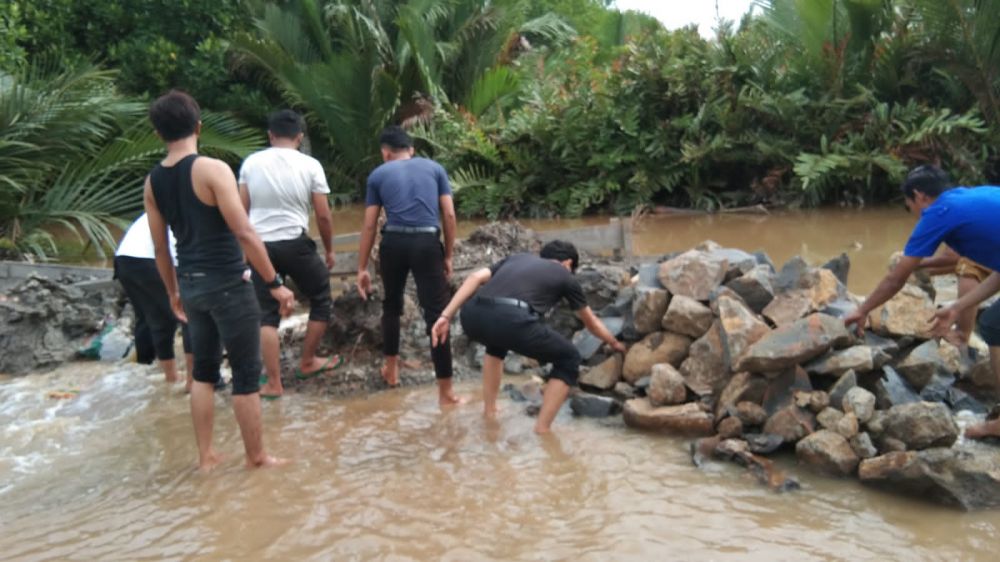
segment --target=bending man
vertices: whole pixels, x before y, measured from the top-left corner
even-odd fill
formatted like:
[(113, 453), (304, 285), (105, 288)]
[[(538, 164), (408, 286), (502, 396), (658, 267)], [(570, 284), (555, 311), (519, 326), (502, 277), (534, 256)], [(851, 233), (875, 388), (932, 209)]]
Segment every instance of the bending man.
[(626, 347), (613, 336), (588, 306), (582, 289), (574, 275), (579, 259), (575, 246), (567, 242), (556, 240), (545, 245), (538, 256), (531, 254), (517, 254), (471, 274), (463, 284), (432, 327), (432, 346), (447, 339), (451, 320), (460, 307), (462, 327), (468, 337), (486, 346), (483, 368), (484, 415), (491, 417), (497, 413), (496, 401), (506, 352), (512, 351), (553, 366), (544, 390), (543, 401), (535, 427), (535, 433), (547, 433), (560, 407), (577, 381), (581, 357), (575, 346), (567, 339), (543, 323), (542, 316), (564, 297), (589, 331), (617, 351), (624, 352)]
[[(296, 377), (303, 380), (339, 366), (341, 357), (320, 358), (315, 354), (330, 320), (332, 304), (329, 273), (335, 262), (332, 240), (333, 225), (326, 194), (330, 192), (322, 165), (315, 159), (299, 151), (303, 136), (302, 118), (292, 110), (283, 110), (270, 115), (268, 131), (271, 147), (251, 155), (244, 161), (240, 171), (240, 194), (244, 206), (249, 212), (250, 223), (263, 241), (270, 261), (279, 275), (291, 277), (297, 287), (310, 301), (309, 318)], [(263, 398), (279, 398), (283, 393), (280, 368), (280, 348), (277, 328), (280, 320), (279, 303), (272, 296), (263, 276), (254, 269), (253, 281), (262, 311), (260, 334), (262, 354), (268, 381), (260, 391)], [(325, 263), (318, 253), (315, 242), (308, 234), (310, 207), (313, 211), (324, 248)]]
[[(244, 250), (251, 265), (260, 272), (283, 314), (289, 314), (294, 306), (293, 294), (281, 282), (267, 256), (266, 249), (251, 226), (241, 203), (235, 176), (226, 162), (197, 155), (197, 143), (201, 128), (200, 109), (196, 101), (184, 92), (172, 91), (153, 102), (148, 113), (158, 135), (166, 143), (167, 155), (146, 178), (144, 200), (155, 248), (157, 266), (178, 319), (188, 323), (194, 357), (191, 409), (199, 453), (199, 468), (204, 471), (211, 470), (222, 460), (212, 446), (214, 411), (213, 385), (220, 379), (221, 343), (225, 346), (232, 369), (233, 406), (242, 437), (248, 468), (282, 463), (267, 454), (263, 447), (259, 381), (261, 370), (259, 326), (260, 311), (244, 260)], [(176, 272), (168, 250), (167, 225), (177, 238), (178, 266)]]
[[(403, 310), (405, 285), (408, 275), (412, 271), (428, 332), (448, 302), (450, 295), (448, 279), (451, 273), (456, 221), (450, 185), (444, 168), (432, 160), (414, 157), (412, 138), (398, 126), (386, 127), (380, 137), (381, 152), (384, 162), (370, 174), (367, 183), (366, 208), (359, 249), (357, 282), (362, 298), (366, 298), (371, 289), (371, 280), (367, 268), (380, 210), (385, 208), (387, 219), (379, 249), (381, 273), (384, 291), (382, 326), (384, 362), (381, 374), (391, 387), (399, 383), (400, 316)], [(441, 406), (462, 402), (452, 391), (452, 360), (450, 342), (446, 337), (439, 345), (432, 347), (431, 351)], [(444, 244), (438, 239), (442, 226), (444, 235)]]
[[(1000, 289), (1000, 231), (997, 227), (997, 219), (1000, 215), (1000, 188), (988, 186), (973, 188), (954, 188), (947, 174), (935, 166), (925, 165), (913, 169), (901, 185), (906, 207), (920, 218), (905, 247), (903, 257), (856, 311), (844, 318), (845, 325), (856, 324), (858, 333), (862, 333), (870, 312), (890, 299), (904, 286), (909, 276), (920, 264), (922, 259), (933, 255), (942, 241), (962, 256), (991, 269), (992, 273), (976, 288), (936, 314), (932, 332), (937, 336), (943, 336), (950, 332), (961, 311), (974, 306)], [(979, 333), (990, 348), (991, 365), (1000, 387), (1000, 332), (1000, 304), (994, 304), (979, 319)], [(974, 438), (989, 435), (1000, 435), (1000, 420), (967, 428), (966, 435)]]

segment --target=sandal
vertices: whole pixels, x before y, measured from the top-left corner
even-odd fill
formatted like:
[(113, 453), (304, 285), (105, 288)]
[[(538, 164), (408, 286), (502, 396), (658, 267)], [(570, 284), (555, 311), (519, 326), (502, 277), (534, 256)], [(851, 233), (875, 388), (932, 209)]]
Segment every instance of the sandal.
[(314, 371), (307, 373), (304, 372), (299, 369), (296, 369), (295, 374), (296, 379), (301, 380), (307, 380), (312, 378), (325, 372), (332, 371), (340, 367), (344, 362), (343, 355), (337, 354), (336, 355), (329, 357), (322, 367)]

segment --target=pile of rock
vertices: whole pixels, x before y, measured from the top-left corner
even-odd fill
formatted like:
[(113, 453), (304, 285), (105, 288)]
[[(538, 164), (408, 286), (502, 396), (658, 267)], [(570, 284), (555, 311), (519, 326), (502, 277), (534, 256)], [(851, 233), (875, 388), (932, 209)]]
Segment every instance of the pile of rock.
[[(927, 339), (928, 320), (936, 309), (930, 295), (912, 284), (872, 314), (872, 329), (861, 339), (846, 329), (841, 318), (860, 302), (845, 287), (849, 262), (844, 255), (821, 267), (812, 267), (796, 257), (776, 271), (766, 256), (706, 243), (660, 262), (640, 265), (633, 283), (619, 292), (630, 299), (630, 307), (619, 301), (610, 322), (632, 343), (624, 355), (603, 356), (582, 332), (575, 338), (590, 367), (580, 378), (583, 389), (624, 399), (623, 421), (633, 428), (707, 437), (694, 445), (696, 463), (713, 454), (760, 470), (762, 454), (793, 449), (800, 463), (830, 476), (857, 476), (863, 481), (906, 490), (920, 489), (922, 495), (969, 508), (1000, 505), (1000, 455), (957, 443), (961, 431), (952, 416), (961, 409), (985, 414), (987, 407), (969, 392), (991, 379), (985, 349), (961, 350), (945, 342)], [(766, 470), (762, 479), (780, 489), (788, 489), (787, 481)]]

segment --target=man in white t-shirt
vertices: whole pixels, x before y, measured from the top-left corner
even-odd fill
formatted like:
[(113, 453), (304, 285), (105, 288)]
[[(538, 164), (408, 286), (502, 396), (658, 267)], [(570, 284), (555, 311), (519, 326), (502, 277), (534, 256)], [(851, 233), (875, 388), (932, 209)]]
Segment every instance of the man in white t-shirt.
[[(174, 339), (179, 322), (174, 315), (167, 292), (156, 266), (155, 251), (147, 216), (144, 212), (129, 227), (116, 250), (114, 263), (115, 277), (121, 284), (135, 312), (134, 334), (137, 362), (149, 365), (155, 356), (163, 370), (166, 381), (171, 383), (179, 381), (174, 349)], [(187, 371), (186, 387), (189, 392), (192, 382), (192, 370), (193, 358), (190, 341), (186, 328), (182, 326), (182, 335)], [(168, 230), (171, 255), (176, 263), (175, 242), (172, 234)]]
[[(268, 125), (271, 148), (250, 155), (242, 164), (239, 178), (240, 194), (252, 225), (264, 242), (271, 261), (279, 275), (291, 277), (300, 292), (310, 300), (310, 315), (296, 378), (306, 379), (337, 367), (342, 362), (339, 356), (320, 358), (315, 353), (328, 325), (332, 308), (329, 273), (335, 262), (332, 240), (332, 219), (327, 198), (329, 190), (323, 168), (318, 161), (298, 150), (303, 138), (303, 120), (295, 111), (283, 110), (270, 115)], [(278, 306), (260, 275), (254, 272), (253, 279), (262, 310), (261, 331), (261, 348), (268, 381), (260, 390), (261, 398), (278, 398), (283, 392), (280, 375), (280, 350), (277, 329), (279, 322)], [(317, 253), (316, 242), (308, 235), (310, 207), (314, 212), (324, 251), (325, 260)]]

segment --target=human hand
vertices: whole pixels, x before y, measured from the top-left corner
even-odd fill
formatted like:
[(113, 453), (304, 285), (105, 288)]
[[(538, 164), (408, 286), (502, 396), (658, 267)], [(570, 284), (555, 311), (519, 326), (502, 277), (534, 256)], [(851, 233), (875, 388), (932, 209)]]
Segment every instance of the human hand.
[(336, 263), (335, 253), (332, 250), (325, 253), (325, 262), (328, 270), (332, 270)]
[(431, 328), (432, 347), (436, 347), (447, 339), (450, 327), (450, 319), (442, 314), (437, 320)]
[(930, 333), (935, 337), (947, 337), (952, 327), (956, 323), (958, 316), (958, 311), (950, 307), (944, 307), (935, 312), (934, 316), (929, 320), (933, 323), (930, 328)]
[(452, 258), (448, 257), (444, 259), (444, 272), (446, 278), (450, 278), (453, 271)]
[(846, 327), (850, 327), (851, 323), (855, 325), (854, 330), (858, 337), (862, 337), (867, 323), (868, 317), (867, 313), (862, 313), (860, 309), (856, 309), (855, 311), (847, 315), (843, 320)]
[(621, 342), (616, 339), (613, 343), (608, 344), (611, 348), (617, 352), (622, 353), (626, 353), (626, 346)]
[(362, 270), (357, 272), (357, 277), (356, 281), (358, 290), (362, 299), (366, 301), (371, 291), (371, 278), (369, 272), (366, 270)]
[(279, 313), (282, 317), (286, 317), (291, 314), (295, 306), (295, 302), (294, 295), (291, 290), (284, 286), (280, 286), (269, 290), (272, 296), (279, 304)]
[(184, 311), (182, 302), (179, 294), (175, 294), (170, 297), (171, 307), (173, 312), (175, 316), (180, 322), (187, 323), (188, 321), (185, 311)]

